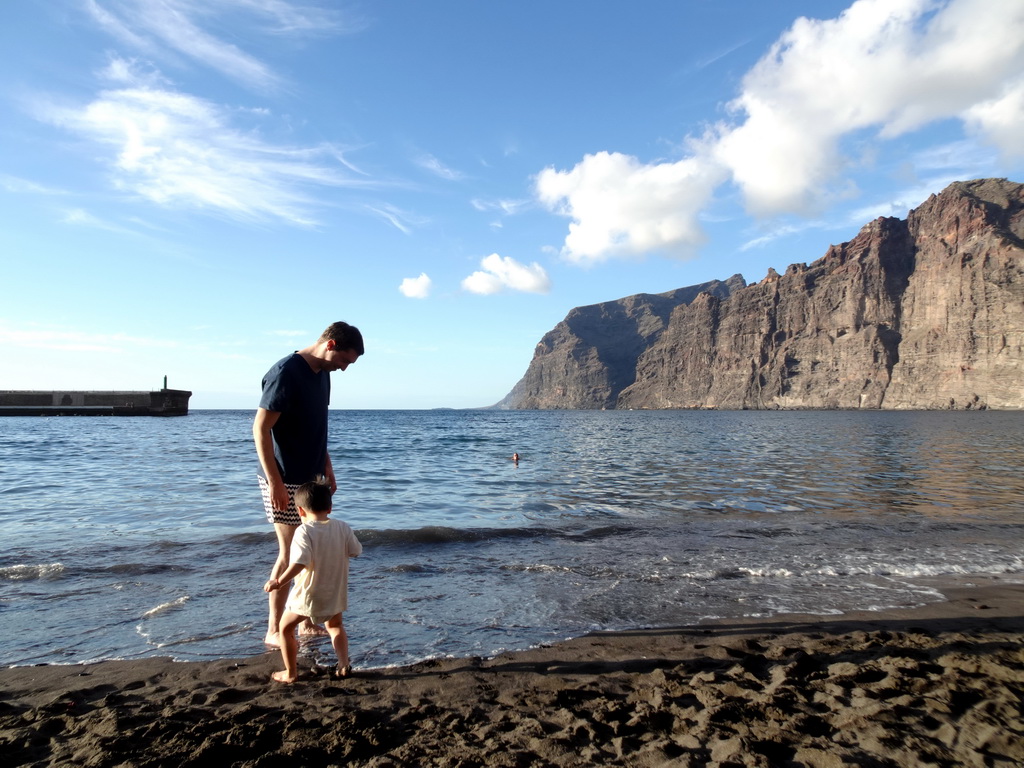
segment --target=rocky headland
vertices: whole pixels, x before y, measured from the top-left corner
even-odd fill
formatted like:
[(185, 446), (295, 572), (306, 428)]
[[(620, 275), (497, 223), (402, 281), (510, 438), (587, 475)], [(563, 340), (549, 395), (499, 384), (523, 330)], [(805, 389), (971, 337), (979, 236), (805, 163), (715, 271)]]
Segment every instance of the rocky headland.
[(496, 407), (510, 409), (800, 409), (1018, 409), (1024, 407), (1024, 185), (1001, 178), (953, 183), (902, 218), (884, 217), (867, 224), (853, 240), (831, 248), (813, 264), (792, 264), (782, 275), (773, 270), (761, 281), (748, 286), (741, 275), (660, 294), (643, 294), (575, 309), (540, 341), (525, 375)]

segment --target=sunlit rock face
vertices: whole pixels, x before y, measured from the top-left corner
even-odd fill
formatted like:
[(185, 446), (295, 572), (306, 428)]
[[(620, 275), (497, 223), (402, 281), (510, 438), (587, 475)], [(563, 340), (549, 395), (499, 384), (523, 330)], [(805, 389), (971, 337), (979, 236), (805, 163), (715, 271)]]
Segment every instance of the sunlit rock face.
[(812, 265), (793, 264), (781, 275), (772, 270), (761, 282), (747, 286), (740, 276), (662, 294), (643, 294), (574, 310), (541, 340), (525, 375), (498, 408), (710, 408), (733, 409), (821, 408), (922, 409), (1022, 408), (1024, 399), (1024, 186), (1001, 178), (955, 183), (911, 212), (906, 219), (880, 218), (866, 225), (852, 241), (833, 247)]
[(883, 408), (1023, 408), (1024, 400), (1024, 185), (1002, 180), (955, 183), (908, 215), (907, 227), (916, 249), (915, 268), (900, 301), (900, 356), (892, 371)]

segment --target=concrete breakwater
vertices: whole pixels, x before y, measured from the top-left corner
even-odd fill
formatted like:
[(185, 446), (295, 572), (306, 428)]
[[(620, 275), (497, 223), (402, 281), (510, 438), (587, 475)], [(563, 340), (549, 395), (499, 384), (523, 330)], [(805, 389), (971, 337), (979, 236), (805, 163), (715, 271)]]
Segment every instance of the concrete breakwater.
[(49, 415), (72, 416), (95, 415), (122, 416), (178, 416), (187, 415), (191, 391), (164, 388), (154, 391), (0, 391), (0, 416), (45, 416)]

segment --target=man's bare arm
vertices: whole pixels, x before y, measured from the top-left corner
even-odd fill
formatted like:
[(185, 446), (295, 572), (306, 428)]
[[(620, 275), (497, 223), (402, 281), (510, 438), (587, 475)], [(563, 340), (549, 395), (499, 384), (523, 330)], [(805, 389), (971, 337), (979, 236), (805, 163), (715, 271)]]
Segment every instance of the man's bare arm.
[(253, 435), (259, 460), (270, 489), (272, 502), (274, 509), (281, 511), (287, 510), (289, 498), (288, 493), (278, 467), (274, 454), (271, 430), (279, 418), (281, 413), (258, 408), (256, 414), (253, 425)]

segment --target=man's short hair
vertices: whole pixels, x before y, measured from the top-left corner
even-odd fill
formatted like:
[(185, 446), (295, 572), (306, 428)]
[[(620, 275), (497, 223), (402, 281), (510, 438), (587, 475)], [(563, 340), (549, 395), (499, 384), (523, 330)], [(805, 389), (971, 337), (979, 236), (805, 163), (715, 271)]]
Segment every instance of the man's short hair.
[(321, 335), (317, 342), (324, 342), (330, 340), (334, 340), (338, 349), (345, 350), (353, 350), (360, 356), (364, 354), (364, 345), (362, 336), (358, 328), (342, 321), (338, 321), (328, 326)]
[(319, 513), (331, 512), (332, 506), (332, 497), (330, 485), (324, 476), (320, 476), (316, 480), (302, 484), (295, 490), (294, 499), (296, 506), (308, 511)]

